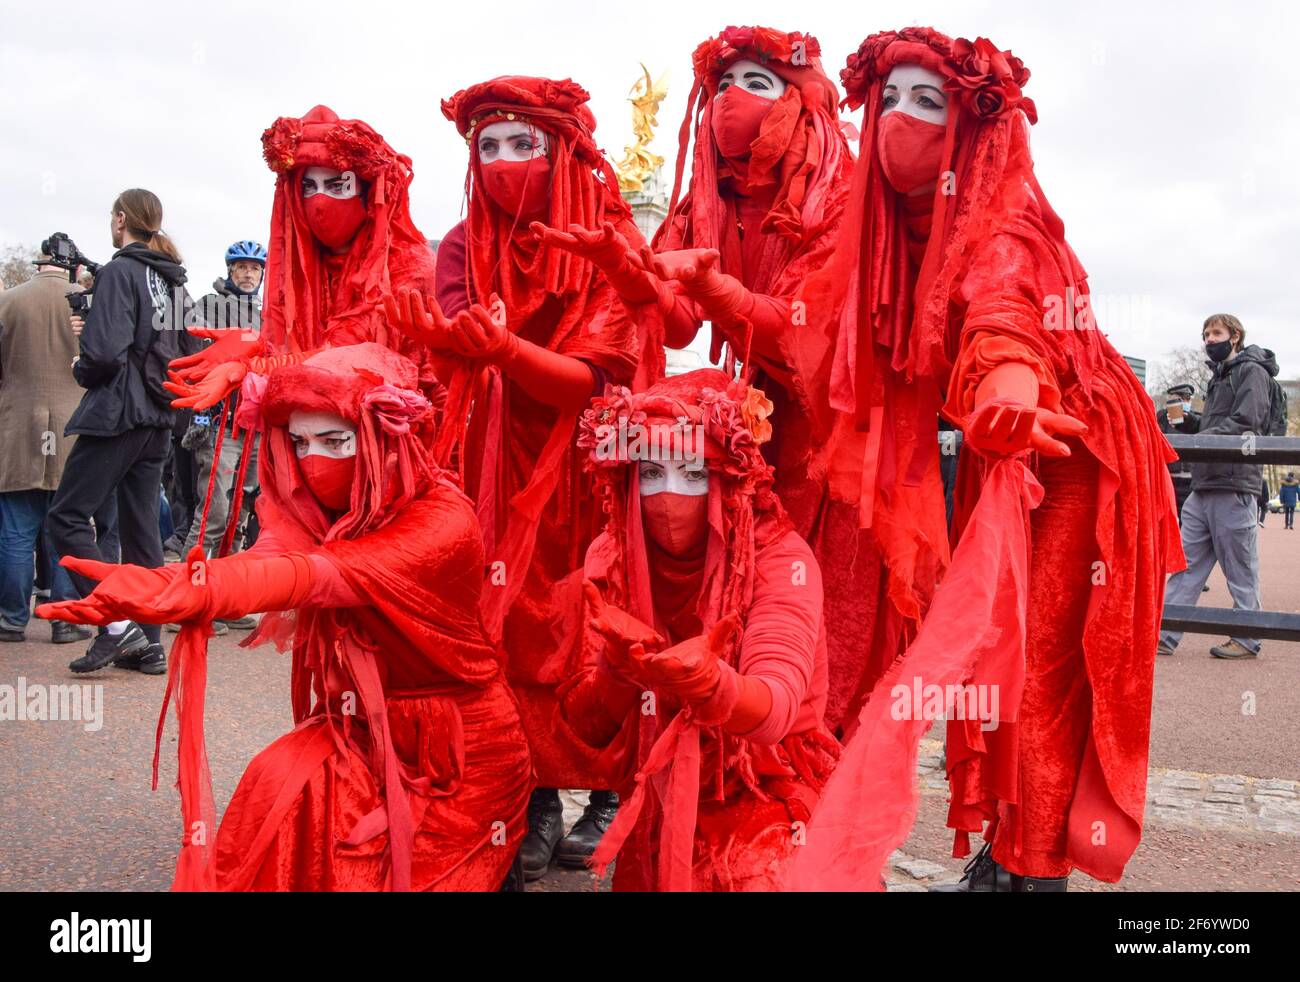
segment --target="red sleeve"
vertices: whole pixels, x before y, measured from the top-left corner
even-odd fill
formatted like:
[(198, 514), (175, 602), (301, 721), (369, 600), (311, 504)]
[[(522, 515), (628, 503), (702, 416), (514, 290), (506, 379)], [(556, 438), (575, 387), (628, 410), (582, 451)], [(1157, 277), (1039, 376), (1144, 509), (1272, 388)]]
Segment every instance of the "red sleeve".
[(820, 570), (809, 546), (793, 531), (759, 554), (756, 566), (756, 581), (751, 605), (745, 620), (741, 647), (740, 674), (761, 680), (772, 692), (772, 707), (767, 719), (744, 737), (754, 743), (777, 743), (791, 733), (816, 727), (820, 716), (814, 706), (817, 659), (823, 636), (823, 588)]
[(445, 316), (452, 317), (470, 306), (468, 283), (468, 261), (466, 243), (467, 223), (462, 221), (450, 230), (438, 246), (435, 279), (435, 297)]

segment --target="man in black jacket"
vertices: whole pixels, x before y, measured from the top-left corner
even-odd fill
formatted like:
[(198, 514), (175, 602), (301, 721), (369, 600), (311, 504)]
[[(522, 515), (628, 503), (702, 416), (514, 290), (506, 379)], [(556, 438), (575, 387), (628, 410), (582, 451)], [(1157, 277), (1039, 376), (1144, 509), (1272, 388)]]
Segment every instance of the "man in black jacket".
[[(1273, 351), (1245, 343), (1245, 331), (1240, 321), (1230, 314), (1210, 316), (1203, 327), (1203, 340), (1214, 373), (1208, 385), (1204, 409), (1199, 421), (1189, 417), (1178, 429), (1183, 432), (1241, 436), (1243, 453), (1239, 461), (1198, 463), (1192, 465), (1192, 491), (1182, 508), (1182, 541), (1188, 568), (1168, 579), (1165, 598), (1169, 604), (1195, 605), (1216, 562), (1223, 570), (1236, 609), (1255, 610), (1261, 609), (1258, 561), (1258, 500), (1262, 479), (1262, 466), (1251, 462), (1253, 437), (1268, 434), (1273, 400), (1273, 377), (1279, 373)], [(1235, 637), (1210, 649), (1213, 657), (1229, 659), (1256, 658), (1261, 648), (1257, 639)], [(1173, 655), (1182, 634), (1166, 631), (1161, 633), (1158, 654)]]
[[(78, 436), (46, 519), (55, 549), (62, 556), (102, 561), (91, 524), (92, 517), (110, 495), (117, 495), (121, 561), (153, 569), (163, 565), (159, 520), (162, 470), (175, 417), (161, 384), (166, 361), (176, 349), (189, 304), (183, 290), (186, 274), (174, 245), (161, 231), (162, 203), (149, 191), (131, 189), (119, 196), (112, 209), (111, 231), (116, 253), (96, 276), (93, 302), (80, 337), (79, 357), (72, 367), (75, 379), (86, 390), (65, 431)], [(84, 656), (69, 665), (75, 673), (92, 672), (113, 663), (149, 674), (163, 674), (167, 668), (158, 626), (119, 621), (102, 629)], [(94, 590), (95, 580), (70, 569), (73, 585), (82, 597)]]
[[(1166, 405), (1157, 414), (1157, 421), (1162, 433), (1195, 432), (1201, 416), (1193, 411), (1191, 402), (1195, 391), (1193, 385), (1182, 383), (1166, 389)], [(1169, 468), (1175, 492), (1180, 525), (1183, 505), (1191, 493), (1192, 478), (1191, 465), (1182, 459), (1169, 463)]]

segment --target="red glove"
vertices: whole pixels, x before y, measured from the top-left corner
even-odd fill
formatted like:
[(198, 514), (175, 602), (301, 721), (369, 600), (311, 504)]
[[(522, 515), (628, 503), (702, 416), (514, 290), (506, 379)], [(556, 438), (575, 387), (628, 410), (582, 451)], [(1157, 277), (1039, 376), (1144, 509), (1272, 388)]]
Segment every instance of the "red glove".
[(493, 364), (502, 365), (512, 361), (519, 354), (520, 341), (509, 329), (505, 315), (505, 306), (494, 293), (490, 298), (488, 306), (476, 303), (460, 313), (452, 320), (449, 339), (451, 349), (464, 357), (483, 360)]
[(670, 692), (683, 702), (694, 705), (707, 702), (718, 688), (722, 672), (720, 659), (736, 631), (738, 620), (734, 613), (722, 619), (705, 635), (700, 635), (660, 652), (641, 653), (629, 652), (633, 663), (631, 673), (651, 686)]
[(47, 619), (104, 625), (116, 620), (130, 619), (146, 623), (168, 623), (238, 617), (250, 612), (290, 609), (300, 605), (310, 592), (313, 574), (308, 556), (298, 553), (266, 558), (242, 555), (206, 561), (200, 548), (195, 546), (184, 564), (170, 564), (156, 570), (65, 556), (61, 565), (99, 582), (92, 594), (84, 599), (39, 605), (37, 615)]
[(977, 390), (974, 410), (962, 425), (965, 436), (975, 450), (990, 456), (1011, 456), (1031, 450), (1053, 457), (1071, 456), (1070, 448), (1063, 442), (1053, 439), (1054, 435), (1083, 436), (1089, 428), (1079, 419), (1038, 407), (1039, 387), (1037, 377), (1028, 366), (1016, 362), (1000, 365), (988, 374)]
[(210, 340), (214, 342), (198, 352), (173, 359), (169, 364), (169, 373), (181, 382), (199, 382), (220, 366), (230, 363), (248, 365), (252, 358), (263, 352), (263, 343), (255, 332), (242, 329), (215, 329), (192, 327), (187, 332), (198, 338)]
[(676, 282), (691, 300), (695, 302), (706, 319), (714, 324), (738, 347), (745, 343), (744, 335), (752, 325), (754, 351), (778, 362), (784, 357), (779, 346), (779, 338), (793, 323), (790, 305), (778, 299), (754, 293), (735, 277), (722, 273), (718, 267), (720, 256), (715, 249), (690, 249), (660, 253), (653, 257), (653, 269), (662, 280)]
[(437, 302), (432, 298), (426, 300), (418, 290), (404, 289), (399, 291), (397, 297), (385, 296), (383, 302), (388, 324), (408, 337), (433, 351), (446, 352), (454, 350), (451, 341), (453, 331), (451, 322), (446, 318)]
[(627, 673), (648, 650), (659, 650), (665, 643), (653, 628), (619, 608), (606, 604), (598, 588), (589, 579), (582, 584), (590, 613), (589, 626), (602, 635), (606, 643), (604, 655), (610, 666), (619, 672)]
[(610, 222), (605, 222), (599, 231), (593, 231), (572, 223), (566, 233), (539, 222), (532, 222), (529, 229), (536, 239), (547, 247), (560, 248), (587, 259), (600, 269), (605, 278), (624, 300), (632, 304), (661, 303), (671, 299), (671, 290), (656, 276), (647, 269), (644, 258)]

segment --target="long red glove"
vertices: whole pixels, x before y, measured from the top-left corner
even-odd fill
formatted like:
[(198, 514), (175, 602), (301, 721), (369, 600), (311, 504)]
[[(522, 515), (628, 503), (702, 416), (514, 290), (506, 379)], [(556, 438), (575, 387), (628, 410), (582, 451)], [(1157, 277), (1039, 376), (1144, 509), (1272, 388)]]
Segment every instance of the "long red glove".
[(196, 353), (179, 357), (169, 363), (169, 374), (184, 382), (197, 382), (208, 376), (213, 370), (227, 363), (247, 363), (255, 356), (262, 353), (262, 343), (255, 332), (239, 328), (219, 329), (192, 327), (187, 332), (194, 337), (214, 342)]
[(662, 281), (678, 283), (688, 297), (697, 304), (706, 318), (718, 326), (736, 346), (744, 345), (744, 327), (752, 324), (754, 352), (778, 361), (783, 358), (779, 340), (793, 322), (790, 306), (774, 298), (753, 293), (738, 279), (718, 270), (719, 254), (716, 249), (689, 249), (659, 253), (653, 257), (653, 270)]
[(267, 375), (278, 367), (302, 362), (316, 352), (301, 352), (272, 354), (264, 341), (250, 331), (239, 329), (190, 328), (189, 332), (196, 337), (212, 339), (214, 343), (198, 353), (174, 359), (169, 365), (169, 378), (163, 381), (163, 387), (178, 397), (171, 402), (174, 408), (201, 410), (217, 405), (238, 388), (248, 372)]
[(672, 290), (646, 267), (638, 252), (610, 222), (605, 222), (597, 232), (572, 223), (566, 232), (548, 226), (540, 222), (532, 222), (529, 229), (536, 239), (547, 247), (560, 248), (589, 260), (601, 271), (607, 281), (626, 302), (637, 305), (653, 304), (667, 305), (672, 302)]
[(156, 570), (65, 556), (61, 565), (99, 583), (87, 598), (39, 605), (37, 615), (47, 619), (99, 625), (126, 619), (149, 623), (166, 623), (233, 618), (252, 612), (291, 609), (300, 605), (310, 593), (313, 575), (310, 559), (305, 554), (293, 553), (267, 558), (242, 555), (212, 560), (204, 559), (201, 548), (194, 548), (185, 563), (169, 564)]
[(989, 372), (976, 390), (975, 409), (963, 424), (964, 435), (974, 449), (993, 457), (1011, 456), (1031, 450), (1053, 457), (1067, 457), (1071, 455), (1070, 447), (1053, 436), (1083, 436), (1089, 428), (1079, 419), (1039, 407), (1039, 381), (1032, 368), (1020, 363), (1002, 364)]

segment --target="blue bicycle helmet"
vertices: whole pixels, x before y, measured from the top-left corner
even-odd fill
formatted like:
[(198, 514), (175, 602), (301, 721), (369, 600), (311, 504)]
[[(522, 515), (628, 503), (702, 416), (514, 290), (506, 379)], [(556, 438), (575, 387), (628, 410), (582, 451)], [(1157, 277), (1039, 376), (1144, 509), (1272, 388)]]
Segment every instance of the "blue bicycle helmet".
[(266, 250), (261, 244), (252, 240), (244, 240), (233, 243), (226, 251), (224, 260), (228, 266), (238, 261), (251, 261), (259, 263), (265, 266), (267, 259)]

